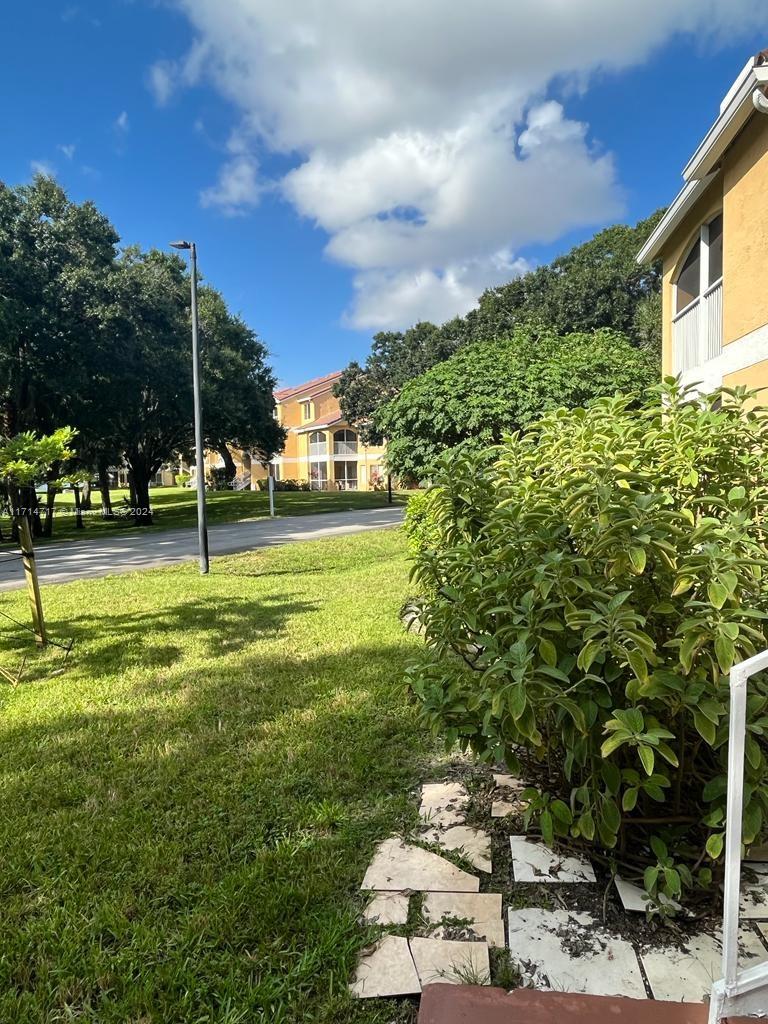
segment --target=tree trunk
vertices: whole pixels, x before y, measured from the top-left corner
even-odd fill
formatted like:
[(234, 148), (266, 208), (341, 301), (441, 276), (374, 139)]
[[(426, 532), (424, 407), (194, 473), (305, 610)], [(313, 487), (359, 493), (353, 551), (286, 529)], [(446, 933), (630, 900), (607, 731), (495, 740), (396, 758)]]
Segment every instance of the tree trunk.
[(147, 466), (142, 462), (138, 462), (131, 466), (129, 477), (134, 524), (138, 526), (152, 526), (152, 515), (149, 490), (151, 475)]
[(60, 490), (49, 482), (46, 497), (45, 515), (43, 525), (43, 536), (47, 537), (51, 537), (53, 533), (53, 524), (55, 516), (55, 499)]
[(225, 443), (221, 443), (216, 446), (216, 449), (223, 459), (228, 482), (233, 483), (237, 473), (237, 468), (232, 455), (230, 451)]
[(73, 491), (75, 511), (75, 527), (79, 530), (84, 528), (82, 513), (81, 498), (81, 493), (79, 484), (73, 484)]
[(110, 519), (114, 518), (114, 514), (111, 501), (108, 470), (106, 459), (101, 458), (98, 462), (98, 472), (99, 486), (101, 498), (102, 519)]
[(89, 476), (83, 483), (81, 489), (81, 493), (80, 506), (83, 511), (92, 511), (91, 486), (90, 473)]

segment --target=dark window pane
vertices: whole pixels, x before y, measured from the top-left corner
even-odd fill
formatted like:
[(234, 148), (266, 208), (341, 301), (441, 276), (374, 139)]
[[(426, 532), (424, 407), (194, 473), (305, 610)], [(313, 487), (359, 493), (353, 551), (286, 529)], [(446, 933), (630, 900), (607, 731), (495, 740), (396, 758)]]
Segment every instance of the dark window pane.
[(677, 282), (676, 313), (680, 311), (699, 295), (700, 283), (700, 241), (697, 239), (683, 265), (682, 269), (678, 277)]
[(710, 286), (722, 277), (723, 269), (723, 219), (721, 214), (710, 222), (709, 227), (709, 265), (708, 284)]

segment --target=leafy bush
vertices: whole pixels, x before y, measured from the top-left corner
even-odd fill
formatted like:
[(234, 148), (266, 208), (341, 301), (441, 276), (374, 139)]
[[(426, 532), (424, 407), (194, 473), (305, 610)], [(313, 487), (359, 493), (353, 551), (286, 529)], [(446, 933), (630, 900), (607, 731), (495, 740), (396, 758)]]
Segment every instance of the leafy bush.
[[(309, 491), (310, 487), (309, 483), (293, 479), (277, 480), (274, 480), (274, 491), (292, 492), (305, 491)], [(258, 490), (267, 491), (269, 486), (267, 477), (258, 481)]]
[(176, 474), (175, 479), (176, 486), (182, 487), (186, 487), (190, 482), (191, 476), (187, 471), (182, 471)]
[[(768, 646), (765, 623), (768, 591), (765, 527), (768, 496), (768, 418), (743, 391), (724, 390), (697, 402), (670, 379), (637, 410), (627, 396), (600, 400), (588, 409), (552, 411), (524, 435), (514, 434), (496, 449), (479, 456), (460, 451), (445, 457), (437, 486), (422, 500), (428, 514), (408, 515), (411, 537), (418, 550), (414, 571), (421, 588), (426, 645), (411, 682), (428, 725), (487, 760), (504, 760), (515, 771), (521, 749), (542, 765), (528, 811), (548, 842), (559, 836), (616, 850), (618, 858), (647, 864), (645, 883), (652, 895), (677, 896), (688, 884), (707, 883), (723, 849), (730, 665)], [(756, 840), (768, 818), (768, 682), (763, 674), (752, 679), (748, 707), (744, 842)]]

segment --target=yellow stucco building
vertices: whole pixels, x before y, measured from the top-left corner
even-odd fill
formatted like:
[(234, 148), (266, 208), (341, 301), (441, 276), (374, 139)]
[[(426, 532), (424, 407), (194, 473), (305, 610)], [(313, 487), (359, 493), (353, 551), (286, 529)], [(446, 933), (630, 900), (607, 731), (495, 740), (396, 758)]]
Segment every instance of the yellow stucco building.
[(717, 118), (683, 171), (684, 186), (638, 256), (640, 263), (661, 258), (663, 263), (663, 373), (680, 375), (684, 383), (699, 384), (702, 392), (721, 385), (768, 388), (768, 50), (750, 59), (722, 101)]
[[(284, 450), (272, 460), (272, 471), (277, 480), (295, 480), (317, 490), (372, 490), (386, 484), (386, 473), (382, 464), (385, 451), (383, 447), (362, 445), (357, 431), (343, 418), (338, 400), (333, 393), (333, 387), (342, 375), (340, 370), (295, 386), (275, 391), (276, 415), (287, 433)], [(251, 466), (251, 476), (255, 486), (257, 481), (266, 477), (266, 469), (254, 462)]]

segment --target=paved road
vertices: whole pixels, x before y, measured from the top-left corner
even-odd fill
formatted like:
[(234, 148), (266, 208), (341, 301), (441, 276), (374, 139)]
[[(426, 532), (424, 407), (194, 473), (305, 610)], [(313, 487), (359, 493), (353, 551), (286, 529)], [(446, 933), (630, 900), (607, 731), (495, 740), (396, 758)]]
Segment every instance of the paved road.
[[(197, 555), (197, 532), (196, 527), (144, 533), (139, 531), (117, 535), (109, 540), (75, 541), (40, 545), (36, 550), (39, 577), (42, 583), (62, 582), (172, 564), (195, 559)], [(209, 546), (211, 555), (221, 555), (292, 542), (337, 536), (397, 525), (403, 521), (404, 508), (397, 506), (387, 508), (326, 513), (216, 525), (209, 528)], [(0, 552), (0, 591), (13, 589), (25, 585), (20, 561), (5, 560), (7, 555)]]

